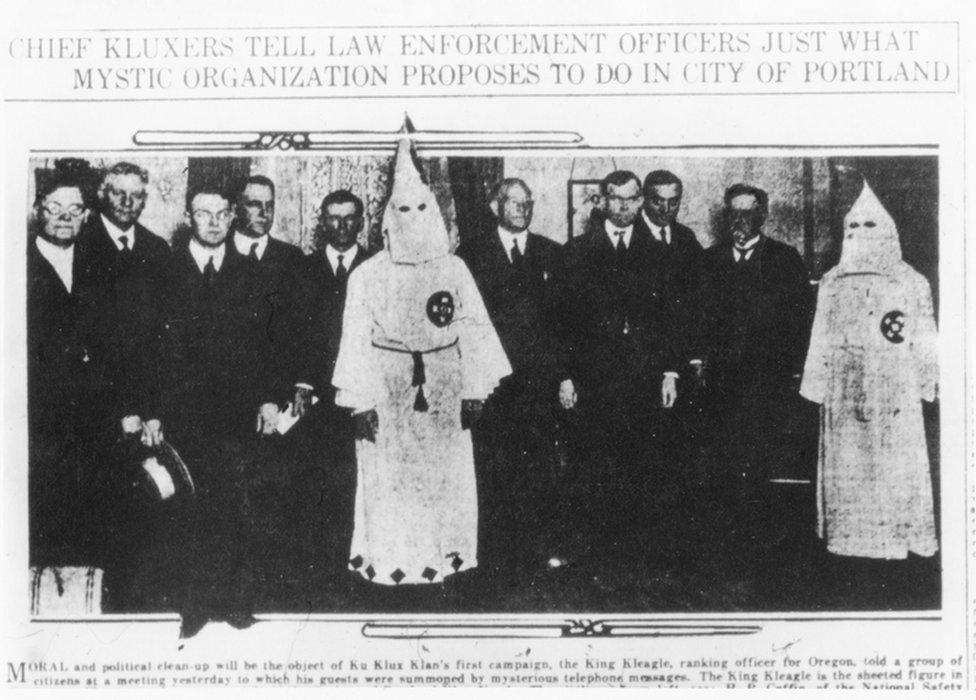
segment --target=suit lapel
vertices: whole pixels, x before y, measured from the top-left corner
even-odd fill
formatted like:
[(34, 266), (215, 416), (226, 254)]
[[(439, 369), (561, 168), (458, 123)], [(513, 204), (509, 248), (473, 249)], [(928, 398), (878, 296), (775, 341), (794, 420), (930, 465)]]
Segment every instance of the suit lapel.
[[(324, 282), (330, 290), (336, 288), (336, 278), (335, 274), (324, 248), (318, 253), (319, 265)], [(358, 261), (358, 255), (353, 262), (353, 267)]]
[(490, 231), (490, 242), (489, 259), (492, 265), (502, 270), (506, 270), (510, 267), (511, 263), (497, 230)]
[(637, 260), (648, 251), (652, 242), (656, 242), (649, 230), (644, 226), (639, 216), (634, 225), (632, 233), (631, 243), (628, 250), (628, 262), (631, 263)]
[(616, 252), (605, 230), (601, 219), (598, 225), (594, 226), (591, 230), (592, 238), (590, 242), (591, 248), (591, 254), (593, 261), (597, 266), (606, 268), (612, 267), (615, 260), (614, 256)]
[[(96, 213), (94, 224), (89, 235), (81, 242), (83, 250), (87, 253), (85, 257), (88, 262), (108, 268), (108, 274), (114, 275), (117, 262), (118, 251), (105, 226), (100, 214)], [(133, 250), (136, 243), (133, 241)]]
[(366, 250), (357, 244), (356, 247), (357, 252), (355, 257), (349, 268), (350, 273), (363, 262), (367, 259), (368, 256)]
[(174, 252), (173, 261), (178, 277), (202, 283), (203, 276), (198, 267), (195, 260), (187, 247), (182, 247)]
[(134, 242), (132, 250), (135, 257), (140, 261), (149, 259), (149, 248), (148, 237), (153, 234), (136, 222), (133, 230)]
[[(51, 263), (45, 258), (37, 248), (36, 241), (31, 239), (28, 259), (29, 265), (30, 283), (44, 290), (43, 294), (56, 293), (65, 298), (70, 298), (71, 294), (67, 289)], [(79, 265), (77, 251), (75, 251), (73, 266), (73, 276), (77, 274)]]
[(746, 266), (747, 268), (761, 270), (762, 266), (762, 260), (765, 255), (765, 243), (766, 239), (765, 236), (761, 236), (759, 241), (756, 244), (751, 255), (745, 260), (738, 263)]
[(274, 263), (278, 262), (281, 255), (281, 251), (277, 240), (269, 236), (264, 255), (260, 262), (265, 263)]
[(524, 259), (527, 273), (530, 279), (536, 281), (537, 277), (542, 277), (540, 272), (543, 268), (542, 262), (540, 258), (540, 249), (539, 245), (535, 240), (535, 235), (527, 232)]

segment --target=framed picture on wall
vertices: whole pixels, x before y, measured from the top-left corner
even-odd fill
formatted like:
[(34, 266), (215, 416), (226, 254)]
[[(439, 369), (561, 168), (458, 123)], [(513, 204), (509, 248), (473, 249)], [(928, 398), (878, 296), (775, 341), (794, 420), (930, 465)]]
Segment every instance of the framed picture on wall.
[(601, 200), (600, 186), (601, 180), (595, 179), (569, 179), (567, 183), (567, 214), (568, 238), (571, 239), (584, 233), (588, 222), (594, 208), (599, 207)]

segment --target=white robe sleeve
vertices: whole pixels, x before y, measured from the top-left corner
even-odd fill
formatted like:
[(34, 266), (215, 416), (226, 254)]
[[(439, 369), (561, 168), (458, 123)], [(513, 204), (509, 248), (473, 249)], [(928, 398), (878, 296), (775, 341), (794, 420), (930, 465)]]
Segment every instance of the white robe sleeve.
[(817, 306), (811, 332), (809, 345), (800, 388), (800, 394), (810, 401), (822, 404), (826, 397), (831, 360), (832, 341), (831, 334), (835, 312), (834, 305), (836, 293), (832, 277), (825, 277), (821, 279), (818, 291)]
[(938, 392), (938, 354), (937, 329), (934, 317), (931, 289), (926, 279), (917, 273), (914, 296), (917, 301), (915, 328), (911, 336), (912, 351), (918, 382), (919, 397), (923, 400), (931, 402), (936, 400)]
[(366, 411), (375, 408), (378, 402), (377, 370), (375, 366), (375, 349), (372, 345), (373, 315), (369, 302), (368, 289), (370, 276), (363, 267), (350, 274), (344, 311), (341, 340), (333, 377), (333, 385), (337, 388), (336, 405), (349, 408), (356, 412)]
[(486, 399), (498, 385), (501, 379), (511, 374), (512, 369), (486, 309), (477, 286), (463, 261), (459, 258), (454, 258), (457, 269), (456, 273), (460, 300), (457, 316), (458, 339), (462, 368), (462, 399)]

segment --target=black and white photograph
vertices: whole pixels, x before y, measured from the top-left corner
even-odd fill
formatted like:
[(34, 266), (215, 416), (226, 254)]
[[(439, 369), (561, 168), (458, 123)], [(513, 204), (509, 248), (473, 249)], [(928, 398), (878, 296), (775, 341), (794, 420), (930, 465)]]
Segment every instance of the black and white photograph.
[(237, 156), (71, 156), (33, 158), (27, 254), (30, 442), (30, 554), (33, 615), (178, 612), (186, 636), (213, 619), (249, 627), (260, 613), (409, 612), (666, 612), (939, 610), (940, 604), (938, 489), (938, 159), (933, 155), (744, 155), (627, 152), (423, 157), (406, 127), (384, 152)]
[(18, 5), (0, 34), (0, 196), (5, 242), (0, 322), (1, 681), (6, 692), (144, 689), (184, 693), (463, 689), (814, 690), (962, 690), (976, 688), (976, 512), (971, 315), (973, 196), (973, 12), (963, 0), (776, 3), (491, 2), (398, 4), (382, 0), (240, 0), (232, 6), (173, 0), (140, 2), (36, 0)]

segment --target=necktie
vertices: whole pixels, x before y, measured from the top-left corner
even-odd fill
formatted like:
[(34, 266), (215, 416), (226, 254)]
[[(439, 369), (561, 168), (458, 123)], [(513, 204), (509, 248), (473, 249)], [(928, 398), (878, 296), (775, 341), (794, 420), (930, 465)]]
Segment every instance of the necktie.
[(661, 230), (661, 238), (665, 245), (670, 246), (671, 242), (671, 238), (670, 231), (668, 227), (663, 227)]
[(119, 259), (124, 262), (126, 262), (130, 260), (132, 256), (132, 251), (129, 245), (128, 237), (125, 235), (119, 237), (119, 242), (122, 246), (119, 252)]
[(615, 248), (616, 252), (616, 260), (619, 267), (624, 267), (627, 259), (627, 248), (624, 237), (626, 231), (618, 230), (615, 234), (618, 238)]
[(206, 286), (209, 287), (213, 286), (214, 280), (217, 273), (214, 263), (213, 255), (211, 256), (208, 261), (204, 269), (204, 281)]
[(511, 263), (516, 272), (521, 272), (524, 268), (524, 259), (523, 255), (519, 249), (517, 242), (513, 239), (512, 247), (510, 253)]
[(249, 258), (254, 261), (258, 261), (257, 251), (259, 243), (255, 242), (251, 246), (249, 254)]
[(344, 265), (343, 258), (344, 260), (344, 255), (340, 253), (337, 257), (337, 263), (335, 275), (337, 280), (340, 284), (344, 284), (348, 273), (347, 269)]

